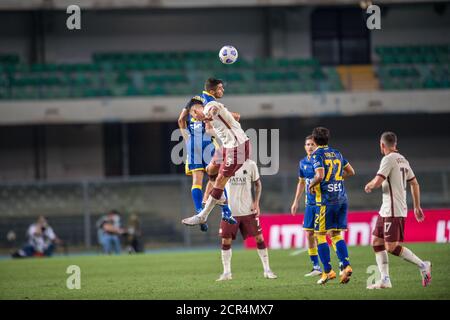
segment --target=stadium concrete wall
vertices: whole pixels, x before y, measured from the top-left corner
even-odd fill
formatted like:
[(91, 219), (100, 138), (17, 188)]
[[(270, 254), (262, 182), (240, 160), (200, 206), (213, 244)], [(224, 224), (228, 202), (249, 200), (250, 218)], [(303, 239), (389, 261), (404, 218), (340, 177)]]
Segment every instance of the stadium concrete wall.
[[(241, 113), (243, 118), (252, 119), (267, 117), (276, 118), (286, 117), (333, 116), (345, 116), (361, 114), (410, 113), (418, 112), (429, 113), (445, 113), (450, 112), (450, 90), (418, 90), (414, 91), (365, 92), (353, 93), (345, 92), (341, 93), (258, 95), (225, 96), (223, 103), (232, 110)], [(144, 121), (172, 121), (177, 118), (188, 97), (163, 97), (159, 98), (118, 98), (67, 100), (25, 101), (0, 101), (0, 125), (35, 124), (93, 123), (109, 121), (139, 122)]]

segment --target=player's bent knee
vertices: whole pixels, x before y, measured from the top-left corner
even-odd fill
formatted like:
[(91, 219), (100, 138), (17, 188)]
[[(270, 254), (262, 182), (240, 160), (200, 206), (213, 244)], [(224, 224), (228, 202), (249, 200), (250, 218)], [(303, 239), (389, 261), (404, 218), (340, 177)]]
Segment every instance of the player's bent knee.
[(264, 242), (264, 238), (262, 234), (260, 235), (255, 236), (256, 243), (257, 242)]
[(384, 247), (385, 245), (384, 239), (380, 238), (374, 236), (373, 240), (372, 241), (372, 246), (375, 247), (373, 246), (378, 246), (380, 245)]
[(386, 242), (385, 245), (386, 250), (390, 253), (394, 255), (400, 255), (401, 251), (401, 246), (397, 243), (399, 242)]
[(213, 175), (217, 176), (219, 167), (218, 167), (214, 165), (209, 164), (206, 168), (206, 171), (208, 175)]
[(315, 236), (315, 235), (314, 231), (309, 230), (305, 232), (307, 233), (306, 234), (308, 238), (314, 238)]
[(193, 186), (198, 185), (202, 185), (203, 181), (203, 172), (201, 171), (196, 171), (198, 172), (194, 172), (192, 176), (193, 178), (193, 182), (192, 184)]
[(230, 238), (223, 238), (222, 241), (222, 245), (230, 245), (230, 247), (232, 243), (232, 239)]
[(339, 231), (331, 231), (330, 230), (329, 235), (331, 238), (336, 237), (341, 235), (341, 232)]

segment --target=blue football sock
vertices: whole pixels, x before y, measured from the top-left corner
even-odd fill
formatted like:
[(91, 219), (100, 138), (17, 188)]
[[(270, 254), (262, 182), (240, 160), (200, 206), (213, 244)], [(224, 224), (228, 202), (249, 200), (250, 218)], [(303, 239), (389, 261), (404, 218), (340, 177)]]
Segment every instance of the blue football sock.
[(194, 204), (195, 209), (197, 213), (201, 211), (202, 209), (202, 205), (203, 193), (201, 187), (197, 186), (193, 186), (191, 190), (192, 199)]
[(340, 240), (335, 243), (336, 247), (336, 252), (338, 256), (339, 259), (343, 265), (344, 268), (350, 264), (347, 246), (344, 240), (341, 238)]
[(224, 189), (224, 193), (225, 197), (227, 200), (227, 202), (225, 204), (221, 206), (222, 208), (222, 212), (223, 216), (228, 217), (229, 217), (233, 214), (231, 214), (231, 210), (228, 205), (228, 198), (227, 194), (226, 189)]

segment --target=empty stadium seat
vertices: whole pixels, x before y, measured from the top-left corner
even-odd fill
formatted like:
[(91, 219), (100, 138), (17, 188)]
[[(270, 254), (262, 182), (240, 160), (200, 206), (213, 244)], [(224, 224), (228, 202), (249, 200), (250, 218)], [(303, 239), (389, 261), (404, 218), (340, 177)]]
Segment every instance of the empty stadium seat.
[(1, 90), (0, 99), (18, 99), (25, 98), (48, 99), (71, 97), (82, 97), (156, 95), (189, 95), (198, 92), (205, 77), (214, 76), (225, 80), (228, 94), (302, 92), (318, 90), (341, 91), (343, 87), (334, 68), (323, 69), (316, 59), (259, 58), (248, 60), (242, 57), (232, 65), (221, 64), (215, 51), (191, 51), (187, 52), (101, 52), (93, 54), (91, 63), (53, 64), (55, 63), (26, 65), (19, 63), (18, 55), (0, 55), (0, 83), (13, 90)]

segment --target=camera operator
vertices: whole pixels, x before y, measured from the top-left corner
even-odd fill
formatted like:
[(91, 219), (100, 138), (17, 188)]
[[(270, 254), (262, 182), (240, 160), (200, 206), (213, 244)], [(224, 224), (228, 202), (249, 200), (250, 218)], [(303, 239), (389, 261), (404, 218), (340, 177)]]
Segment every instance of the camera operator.
[(105, 215), (100, 218), (97, 222), (98, 233), (99, 241), (103, 248), (104, 253), (109, 254), (113, 253), (120, 254), (121, 250), (120, 237), (125, 231), (120, 227), (120, 216), (119, 212), (115, 210), (111, 210)]
[(56, 235), (44, 216), (39, 216), (36, 222), (30, 225), (27, 232), (28, 243), (21, 249), (13, 253), (12, 256), (16, 258), (25, 257), (40, 256), (44, 256), (48, 257), (52, 256), (57, 244), (61, 244), (62, 242)]

